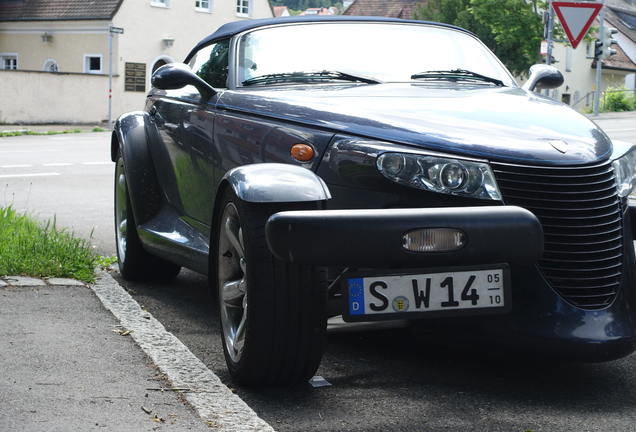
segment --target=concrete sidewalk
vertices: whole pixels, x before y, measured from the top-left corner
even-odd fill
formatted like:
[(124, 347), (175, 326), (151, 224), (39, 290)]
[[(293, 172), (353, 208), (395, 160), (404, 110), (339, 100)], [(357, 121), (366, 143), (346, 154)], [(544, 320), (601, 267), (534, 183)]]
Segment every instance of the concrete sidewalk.
[(0, 421), (0, 431), (68, 431), (72, 430), (143, 431), (205, 431), (211, 429), (182, 401), (182, 395), (172, 391), (159, 391), (171, 387), (142, 351), (118, 324), (117, 320), (102, 305), (91, 289), (81, 284), (72, 287), (71, 282), (50, 280), (64, 285), (51, 285), (37, 278), (0, 278)]

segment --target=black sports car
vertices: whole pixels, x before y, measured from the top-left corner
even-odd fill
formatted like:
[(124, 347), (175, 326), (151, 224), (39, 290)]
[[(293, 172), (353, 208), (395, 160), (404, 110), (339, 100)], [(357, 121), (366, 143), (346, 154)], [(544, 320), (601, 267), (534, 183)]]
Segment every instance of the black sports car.
[(612, 142), (593, 122), (565, 106), (533, 91), (559, 86), (564, 79), (556, 69), (541, 65), (533, 66), (528, 82), (520, 88), (505, 67), (474, 35), (462, 29), (442, 24), (368, 17), (295, 18), (245, 21), (225, 25), (196, 45), (183, 63), (166, 65), (154, 72), (145, 110), (120, 116), (112, 137), (112, 159), (115, 163), (115, 224), (120, 273), (126, 278), (170, 278), (183, 266), (208, 275), (218, 297), (224, 351), (230, 373), (238, 382), (251, 384), (290, 383), (308, 379), (318, 367), (323, 350), (327, 317), (342, 315), (346, 321), (406, 320), (456, 341), (469, 340), (582, 361), (604, 361), (626, 355), (636, 349), (633, 211), (627, 200), (636, 183), (636, 153), (630, 144)]

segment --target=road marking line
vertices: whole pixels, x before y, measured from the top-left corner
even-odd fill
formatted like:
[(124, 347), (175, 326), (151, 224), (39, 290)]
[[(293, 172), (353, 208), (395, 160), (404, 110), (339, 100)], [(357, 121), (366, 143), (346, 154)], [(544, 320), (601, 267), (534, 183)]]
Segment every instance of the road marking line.
[(47, 149), (43, 150), (0, 150), (0, 153), (34, 153), (53, 152), (60, 152), (65, 151), (62, 149)]
[(0, 178), (10, 178), (29, 177), (35, 177), (52, 176), (56, 176), (61, 175), (58, 173), (34, 173), (30, 174), (18, 174), (4, 175), (0, 175)]
[(27, 168), (32, 167), (32, 165), (26, 164), (17, 164), (13, 165), (6, 165), (0, 166), (0, 168)]
[(141, 309), (140, 305), (106, 272), (100, 271), (96, 283), (91, 287), (105, 307), (112, 312), (126, 330), (130, 331), (130, 335), (155, 364), (168, 378), (174, 388), (192, 389), (183, 395), (204, 421), (213, 422), (217, 431), (275, 431), (272, 427), (263, 420), (242, 400), (225, 386), (218, 377), (203, 364), (187, 347), (148, 312)]
[(83, 162), (82, 165), (110, 165), (114, 163), (109, 161), (107, 162)]
[(48, 163), (46, 164), (42, 164), (42, 166), (49, 167), (58, 167), (67, 166), (71, 166), (74, 164), (72, 163)]

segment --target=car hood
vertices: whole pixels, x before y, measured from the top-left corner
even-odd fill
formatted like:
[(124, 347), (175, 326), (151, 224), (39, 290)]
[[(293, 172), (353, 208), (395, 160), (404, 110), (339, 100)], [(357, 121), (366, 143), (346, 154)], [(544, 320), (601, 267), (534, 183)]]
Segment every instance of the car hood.
[(605, 133), (590, 120), (563, 104), (520, 88), (475, 86), (462, 84), (434, 85), (426, 84), (339, 85), (306, 86), (281, 89), (227, 91), (220, 95), (217, 104), (220, 109), (236, 110), (315, 126), (337, 132), (410, 145), (442, 152), (517, 163), (561, 165), (588, 164), (607, 159), (612, 151), (611, 142)]

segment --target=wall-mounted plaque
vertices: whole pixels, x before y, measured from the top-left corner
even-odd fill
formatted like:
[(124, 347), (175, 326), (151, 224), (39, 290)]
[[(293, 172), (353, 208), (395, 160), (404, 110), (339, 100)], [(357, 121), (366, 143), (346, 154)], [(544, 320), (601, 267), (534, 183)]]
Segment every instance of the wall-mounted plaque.
[(142, 63), (137, 63), (125, 62), (125, 91), (140, 92), (146, 92), (146, 64)]

